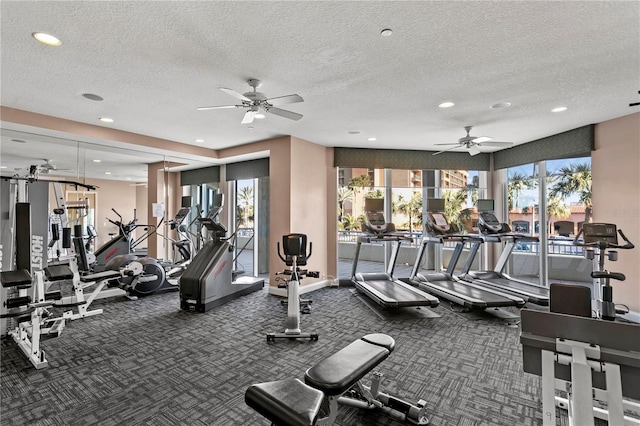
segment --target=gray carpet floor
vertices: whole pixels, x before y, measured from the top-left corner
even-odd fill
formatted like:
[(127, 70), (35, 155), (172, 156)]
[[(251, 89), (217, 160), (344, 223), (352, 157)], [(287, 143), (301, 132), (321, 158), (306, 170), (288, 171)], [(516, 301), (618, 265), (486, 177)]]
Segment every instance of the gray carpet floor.
[[(312, 314), (302, 316), (302, 330), (319, 333), (319, 341), (281, 341), (267, 343), (265, 333), (282, 331), (287, 313), (279, 298), (269, 295), (266, 289), (240, 298), (205, 313), (180, 311), (178, 293), (159, 294), (134, 301), (118, 298), (95, 301), (93, 306), (105, 309), (101, 315), (68, 323), (62, 335), (43, 342), (50, 366), (38, 371), (31, 366), (11, 339), (4, 337), (1, 342), (0, 424), (9, 425), (268, 425), (267, 421), (245, 404), (244, 393), (249, 384), (291, 377), (303, 378), (305, 370), (326, 356), (368, 333), (387, 333), (396, 340), (396, 350), (378, 367), (385, 375), (383, 389), (409, 401), (425, 400), (431, 425), (535, 425), (541, 423), (540, 378), (523, 372), (518, 328), (488, 315), (469, 315), (457, 312), (444, 303), (432, 310), (439, 318), (409, 315), (385, 320), (364, 304), (351, 288), (324, 288), (304, 296), (313, 299)], [(399, 425), (397, 421), (378, 412), (342, 407), (337, 420), (338, 425)]]

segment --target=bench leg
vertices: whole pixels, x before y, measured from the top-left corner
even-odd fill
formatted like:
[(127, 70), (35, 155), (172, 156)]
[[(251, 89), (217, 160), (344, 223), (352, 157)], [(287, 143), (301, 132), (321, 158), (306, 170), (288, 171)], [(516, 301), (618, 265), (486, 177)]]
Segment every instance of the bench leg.
[(319, 418), (316, 423), (316, 426), (326, 426), (333, 425), (337, 416), (339, 408), (338, 401), (339, 403), (339, 398), (335, 396), (325, 397), (328, 404), (328, 413), (327, 417)]
[(380, 385), (383, 375), (377, 371), (372, 374), (371, 386), (366, 386), (360, 381), (342, 396), (338, 400), (339, 404), (351, 406), (363, 409), (370, 409), (379, 408), (390, 416), (415, 425), (427, 425), (429, 421), (425, 414), (425, 409), (426, 401), (420, 400), (415, 404), (410, 403), (396, 397), (380, 391)]

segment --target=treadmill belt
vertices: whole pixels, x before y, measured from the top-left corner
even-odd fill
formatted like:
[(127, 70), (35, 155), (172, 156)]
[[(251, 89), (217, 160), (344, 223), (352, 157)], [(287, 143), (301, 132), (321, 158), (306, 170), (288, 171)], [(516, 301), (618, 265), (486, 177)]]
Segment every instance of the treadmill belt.
[(524, 305), (524, 300), (519, 300), (515, 299), (456, 281), (450, 280), (439, 280), (437, 281), (418, 281), (421, 287), (428, 291), (433, 291), (438, 297), (462, 304), (471, 309), (483, 309), (490, 307), (521, 306)]
[(549, 290), (546, 288), (532, 284), (528, 284), (510, 280), (506, 278), (494, 276), (490, 276), (479, 274), (469, 274), (468, 277), (477, 280), (481, 280), (479, 284), (485, 284), (501, 290), (524, 296), (532, 303), (543, 306), (548, 306), (549, 302)]
[(376, 277), (361, 279), (363, 277), (357, 277), (354, 281), (356, 288), (361, 291), (381, 305), (386, 308), (396, 307), (419, 306), (428, 306), (435, 307), (439, 303), (438, 299), (406, 284), (398, 281)]

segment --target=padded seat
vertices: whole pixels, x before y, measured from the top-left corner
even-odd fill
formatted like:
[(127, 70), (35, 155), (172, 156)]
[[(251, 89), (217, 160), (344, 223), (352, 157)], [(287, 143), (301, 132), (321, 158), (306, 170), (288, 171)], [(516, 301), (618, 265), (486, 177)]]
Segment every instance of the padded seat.
[(306, 385), (298, 379), (286, 379), (284, 380), (251, 385), (245, 393), (245, 402), (262, 415), (277, 425), (298, 426), (311, 426), (315, 424), (324, 396), (320, 391)]
[(73, 279), (74, 275), (72, 270), (66, 265), (52, 265), (44, 268), (45, 275), (48, 281), (59, 281)]
[(371, 370), (390, 355), (396, 345), (394, 339), (384, 334), (369, 334), (357, 340), (308, 369), (305, 374), (305, 383), (323, 392), (329, 396), (341, 395), (355, 384)]
[(30, 273), (27, 270), (23, 269), (22, 270), (10, 271), (4, 271), (0, 272), (0, 281), (3, 287), (31, 286), (32, 280)]

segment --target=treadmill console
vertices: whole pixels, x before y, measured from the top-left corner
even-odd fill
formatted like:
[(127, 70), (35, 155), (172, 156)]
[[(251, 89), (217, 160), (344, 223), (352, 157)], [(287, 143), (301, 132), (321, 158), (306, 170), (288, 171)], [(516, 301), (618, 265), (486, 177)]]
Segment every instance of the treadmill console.
[(483, 212), (479, 212), (479, 221), (478, 225), (480, 230), (484, 233), (490, 233), (488, 234), (505, 232), (503, 225), (492, 212), (485, 211)]
[(427, 225), (429, 229), (433, 234), (438, 235), (449, 234), (459, 232), (456, 228), (448, 223), (443, 213), (439, 212), (433, 212), (428, 214), (427, 219)]
[(367, 222), (362, 222), (361, 227), (362, 231), (369, 234), (378, 235), (382, 235), (396, 231), (394, 223), (386, 223), (386, 221), (383, 213), (379, 211), (366, 211)]

